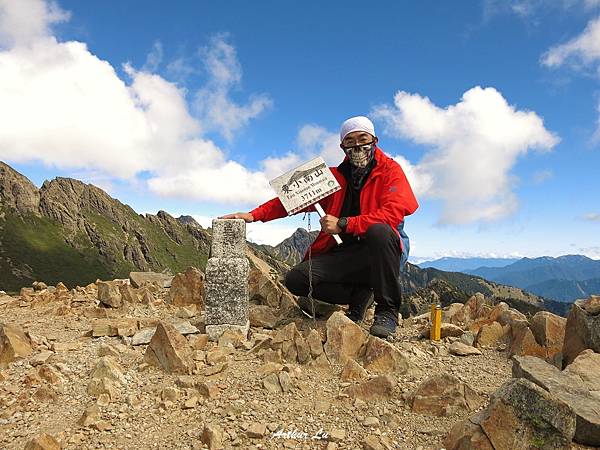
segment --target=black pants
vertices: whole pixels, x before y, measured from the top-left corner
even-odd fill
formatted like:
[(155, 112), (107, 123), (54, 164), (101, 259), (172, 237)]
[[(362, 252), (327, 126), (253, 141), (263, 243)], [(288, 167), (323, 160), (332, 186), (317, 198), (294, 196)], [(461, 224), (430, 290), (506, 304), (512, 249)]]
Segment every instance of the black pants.
[[(368, 230), (365, 237), (356, 243), (339, 246), (326, 253), (312, 258), (312, 275), (313, 297), (324, 302), (339, 304), (350, 304), (362, 302), (368, 299), (372, 290), (377, 304), (375, 313), (389, 313), (397, 317), (402, 299), (399, 280), (400, 248), (400, 239), (388, 224), (374, 224)], [(307, 296), (309, 290), (308, 261), (304, 261), (290, 270), (285, 279), (285, 285), (294, 295)]]

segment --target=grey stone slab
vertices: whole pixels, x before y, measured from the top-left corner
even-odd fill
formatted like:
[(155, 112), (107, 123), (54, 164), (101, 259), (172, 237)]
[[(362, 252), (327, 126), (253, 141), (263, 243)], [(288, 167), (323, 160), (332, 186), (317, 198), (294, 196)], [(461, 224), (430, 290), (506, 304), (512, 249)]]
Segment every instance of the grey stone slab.
[(212, 234), (211, 257), (220, 258), (245, 258), (246, 248), (246, 225), (244, 220), (240, 219), (214, 219), (212, 223)]
[(209, 340), (213, 341), (217, 341), (225, 331), (229, 330), (234, 331), (238, 331), (242, 333), (246, 336), (248, 335), (250, 325), (249, 321), (244, 325), (225, 324), (215, 325), (206, 325), (205, 329), (208, 336)]
[(133, 287), (138, 288), (142, 286), (147, 283), (155, 283), (164, 288), (170, 288), (173, 276), (162, 273), (150, 272), (130, 272), (129, 278)]
[(524, 378), (547, 390), (550, 394), (567, 404), (576, 414), (576, 429), (574, 439), (578, 443), (595, 446), (600, 446), (600, 400), (593, 396), (582, 381), (571, 375), (563, 372), (539, 358), (531, 356), (514, 356), (512, 372), (514, 378)]
[(224, 324), (244, 326), (249, 322), (249, 291), (248, 286), (249, 264), (247, 258), (209, 258), (206, 268), (205, 303), (205, 325), (220, 325)]

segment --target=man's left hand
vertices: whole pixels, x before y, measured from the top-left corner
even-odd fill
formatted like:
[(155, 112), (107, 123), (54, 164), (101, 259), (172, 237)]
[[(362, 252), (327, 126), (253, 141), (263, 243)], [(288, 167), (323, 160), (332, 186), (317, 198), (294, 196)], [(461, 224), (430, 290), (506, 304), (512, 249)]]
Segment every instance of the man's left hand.
[(341, 228), (337, 224), (339, 219), (336, 217), (328, 214), (320, 219), (321, 229), (324, 232), (330, 234), (338, 234), (342, 232)]

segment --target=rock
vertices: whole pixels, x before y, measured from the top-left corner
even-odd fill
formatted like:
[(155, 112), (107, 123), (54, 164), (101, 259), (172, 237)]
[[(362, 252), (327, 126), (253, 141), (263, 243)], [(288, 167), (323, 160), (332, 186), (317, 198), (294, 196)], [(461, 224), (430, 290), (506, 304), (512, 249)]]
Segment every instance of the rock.
[(201, 437), (201, 441), (207, 446), (209, 450), (218, 450), (223, 448), (223, 432), (221, 428), (217, 425), (213, 424), (205, 424), (202, 433)]
[(294, 337), (294, 344), (296, 348), (297, 359), (300, 364), (306, 364), (310, 359), (311, 353), (310, 348), (306, 340), (301, 333), (297, 333)]
[(198, 392), (204, 397), (212, 399), (217, 397), (219, 394), (219, 387), (214, 384), (210, 382), (201, 382), (196, 385)]
[(100, 411), (97, 405), (94, 405), (87, 407), (83, 414), (77, 423), (81, 426), (88, 427), (97, 423), (100, 419)]
[(202, 307), (204, 302), (204, 289), (205, 277), (203, 272), (194, 267), (188, 267), (185, 272), (176, 274), (172, 281), (170, 289), (167, 298), (167, 302), (177, 306), (191, 305), (192, 304)]
[(600, 314), (600, 295), (591, 295), (590, 298), (583, 302), (581, 306), (589, 315), (594, 316)]
[(379, 426), (379, 419), (376, 417), (371, 416), (366, 418), (365, 418), (362, 423), (365, 426), (370, 427)]
[(367, 338), (367, 332), (347, 317), (341, 312), (334, 312), (326, 322), (327, 338), (324, 348), (325, 353), (331, 362), (343, 364), (349, 359), (356, 359), (360, 354), (362, 348)]
[(393, 373), (400, 374), (404, 374), (408, 372), (413, 368), (408, 357), (399, 350), (393, 345), (375, 336), (369, 336), (366, 345), (363, 361), (363, 365), (365, 369), (371, 372), (381, 374)]
[(491, 402), (487, 409), (482, 412), (478, 422), (495, 449), (516, 449), (514, 450), (537, 448), (569, 448), (575, 429), (574, 413), (563, 403), (552, 396), (547, 392), (529, 381), (521, 379), (517, 380), (513, 379), (506, 383), (492, 395)]
[(384, 446), (381, 443), (379, 437), (373, 435), (369, 435), (361, 441), (361, 445), (363, 450), (386, 450)]
[(280, 372), (279, 371), (278, 377), (281, 388), (284, 393), (285, 393), (290, 391), (292, 387), (292, 383), (291, 378), (288, 372), (284, 371)]
[(29, 361), (29, 363), (34, 367), (44, 364), (54, 353), (50, 351), (43, 351), (33, 356)]
[(451, 303), (448, 307), (443, 309), (442, 314), (442, 322), (450, 323), (459, 325), (454, 320), (455, 316), (461, 312), (465, 304), (459, 303)]
[(102, 357), (105, 356), (109, 356), (115, 359), (119, 357), (119, 351), (113, 345), (107, 344), (101, 344), (101, 345), (98, 350), (98, 356)]
[(87, 394), (93, 397), (99, 397), (104, 394), (108, 395), (111, 400), (115, 400), (118, 396), (118, 388), (116, 383), (110, 379), (102, 377), (104, 378), (92, 378), (89, 383), (87, 389)]
[(177, 401), (179, 398), (179, 391), (175, 388), (171, 387), (167, 387), (161, 390), (160, 396), (161, 400), (165, 401), (169, 401), (173, 403)]
[(177, 332), (173, 326), (164, 322), (160, 322), (144, 355), (144, 361), (150, 364), (159, 366), (170, 373), (186, 374), (191, 372), (194, 366), (192, 358), (192, 352), (185, 337), (181, 334)]
[(26, 358), (31, 354), (33, 350), (30, 344), (30, 341), (21, 329), (17, 327), (4, 324), (0, 324), (0, 368), (7, 368), (8, 364), (20, 358)]
[(340, 376), (340, 380), (344, 382), (350, 381), (363, 380), (368, 378), (368, 374), (366, 370), (362, 366), (352, 359), (348, 359), (342, 371)]
[(482, 354), (480, 350), (474, 347), (467, 345), (460, 341), (454, 341), (449, 347), (449, 352), (454, 355), (461, 356), (465, 356), (480, 355)]
[(105, 319), (92, 319), (92, 337), (111, 336), (132, 336), (138, 331), (138, 320), (133, 318)]
[(478, 423), (473, 423), (471, 418), (458, 422), (453, 426), (443, 442), (443, 447), (448, 450), (495, 450), (490, 441)]
[(344, 441), (346, 437), (346, 433), (345, 430), (337, 428), (333, 428), (329, 433), (329, 440), (333, 442), (340, 442)]
[(488, 315), (488, 319), (492, 321), (498, 321), (498, 320), (502, 314), (510, 309), (508, 304), (504, 302), (500, 302), (494, 306)]
[(118, 363), (110, 356), (104, 356), (99, 359), (91, 373), (91, 378), (94, 379), (106, 378), (120, 383), (125, 385), (125, 378), (123, 374), (122, 369)]
[(356, 399), (360, 399), (364, 401), (369, 401), (386, 400), (391, 398), (396, 382), (395, 378), (389, 375), (380, 375), (357, 385), (350, 386), (343, 392), (350, 397)]
[(315, 329), (311, 329), (306, 338), (307, 343), (309, 347), (311, 356), (315, 358), (324, 353), (323, 345), (320, 333)]
[(239, 330), (233, 330), (229, 329), (225, 330), (218, 340), (218, 347), (226, 347), (230, 345), (235, 348), (243, 348), (245, 343), (247, 342), (247, 335)]
[(475, 335), (470, 331), (466, 331), (466, 332), (462, 334), (459, 338), (460, 342), (468, 346), (473, 346), (475, 341)]
[(595, 353), (591, 348), (580, 353), (577, 357), (563, 372), (564, 374), (578, 378), (592, 394), (597, 396), (600, 400), (600, 353)]
[(283, 365), (278, 363), (272, 362), (268, 362), (259, 367), (256, 371), (257, 373), (261, 375), (265, 375), (282, 371), (283, 367)]
[(512, 340), (510, 350), (510, 355), (525, 356), (536, 356), (541, 358), (545, 358), (546, 352), (544, 348), (538, 344), (530, 328), (525, 323), (517, 328), (513, 328)]
[(299, 362), (303, 364), (309, 360), (311, 355), (309, 346), (306, 340), (298, 330), (294, 322), (291, 322), (276, 333), (270, 343), (272, 349), (276, 351), (280, 351), (283, 358), (289, 362)]
[(567, 318), (563, 351), (563, 368), (572, 363), (577, 356), (584, 350), (589, 348), (600, 354), (600, 314), (589, 314), (584, 307), (591, 304), (595, 304), (596, 300), (587, 299), (589, 300), (578, 300), (574, 302)]
[(287, 312), (288, 309), (295, 305), (291, 295), (277, 279), (278, 275), (277, 271), (265, 261), (256, 255), (250, 248), (246, 254), (250, 263), (250, 271), (248, 280), (250, 301), (254, 304), (270, 307), (274, 309), (278, 309), (283, 316), (290, 316)]
[(78, 350), (82, 348), (82, 342), (76, 341), (71, 341), (67, 342), (56, 342), (52, 343), (51, 348), (52, 352), (65, 352)]
[(510, 308), (500, 313), (500, 314), (496, 320), (498, 322), (503, 326), (508, 325), (512, 325), (516, 321), (527, 321), (527, 317), (523, 314), (517, 310), (512, 308)]
[(263, 380), (263, 387), (270, 392), (274, 393), (278, 393), (282, 392), (282, 390), (277, 373), (270, 373), (270, 374), (264, 377)]
[(198, 334), (196, 335), (192, 335), (188, 337), (188, 340), (190, 345), (192, 349), (197, 350), (205, 350), (208, 343), (208, 335), (204, 334)]
[(183, 407), (185, 409), (191, 409), (195, 408), (198, 404), (199, 400), (197, 396), (191, 396), (191, 397), (185, 400)]
[[(451, 337), (460, 337), (465, 331), (460, 327), (451, 323), (442, 323), (440, 329), (440, 338)], [(429, 340), (430, 334), (430, 327), (426, 327), (421, 333), (421, 336)]]
[(132, 340), (132, 344), (133, 346), (149, 344), (156, 331), (156, 328), (144, 328), (133, 335)]
[(504, 330), (502, 326), (497, 322), (490, 323), (492, 324), (482, 326), (477, 334), (476, 343), (478, 347), (486, 347), (490, 348), (494, 347), (503, 339), (504, 335)]
[(483, 294), (478, 292), (469, 298), (465, 303), (465, 307), (470, 308), (470, 316), (473, 320), (481, 318), (486, 317), (489, 312), (489, 307), (492, 307), (491, 303)]
[(186, 307), (181, 307), (176, 311), (175, 316), (179, 318), (188, 319), (190, 319), (196, 317), (198, 313), (197, 309), (195, 305), (191, 305)]
[(119, 290), (121, 297), (122, 302), (131, 304), (135, 304), (140, 303), (140, 299), (137, 292), (133, 289), (131, 285), (127, 284), (119, 284)]
[(60, 450), (63, 448), (58, 441), (52, 436), (43, 432), (42, 434), (31, 440), (26, 443), (24, 450)]
[(112, 281), (97, 281), (97, 298), (104, 306), (116, 308), (120, 307), (122, 304), (122, 298), (121, 293), (119, 289), (119, 285)]
[(170, 288), (173, 276), (166, 274), (162, 273), (150, 272), (130, 272), (129, 277), (131, 284), (136, 288), (140, 288), (147, 284), (156, 284), (164, 288)]
[(475, 409), (481, 402), (480, 396), (467, 385), (452, 375), (444, 373), (443, 374), (431, 376), (420, 384), (412, 396), (412, 411), (415, 413), (438, 416), (448, 416)]
[(584, 383), (574, 377), (564, 373), (555, 367), (538, 358), (526, 356), (522, 357), (514, 356), (513, 361), (513, 378), (524, 378), (534, 383), (547, 391), (553, 396), (570, 407), (576, 415), (576, 427), (574, 439), (579, 443), (596, 446), (600, 445), (600, 400), (591, 394)]
[(264, 305), (250, 305), (249, 310), (249, 314), (250, 326), (256, 327), (260, 327), (270, 329), (274, 329), (278, 321), (279, 320), (274, 311), (270, 306)]
[(545, 348), (546, 352), (545, 359), (558, 367), (562, 367), (562, 350), (564, 342), (566, 323), (566, 319), (546, 311), (540, 311), (534, 315), (530, 322), (530, 327), (536, 341), (539, 345)]
[(267, 429), (265, 424), (259, 423), (254, 423), (250, 425), (246, 431), (247, 436), (251, 438), (263, 438), (267, 433)]

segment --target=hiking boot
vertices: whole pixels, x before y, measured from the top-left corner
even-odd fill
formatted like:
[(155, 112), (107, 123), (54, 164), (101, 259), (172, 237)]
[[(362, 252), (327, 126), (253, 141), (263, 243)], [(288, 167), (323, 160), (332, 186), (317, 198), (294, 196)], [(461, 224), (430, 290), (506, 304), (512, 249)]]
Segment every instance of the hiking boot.
[(384, 339), (396, 332), (396, 328), (398, 323), (397, 318), (393, 318), (393, 314), (385, 312), (383, 313), (376, 313), (373, 324), (370, 329), (370, 334)]
[(367, 310), (373, 305), (374, 301), (374, 297), (370, 291), (368, 297), (356, 303), (350, 304), (347, 313), (346, 311), (346, 316), (352, 320), (352, 321), (357, 323), (363, 320), (365, 316)]

